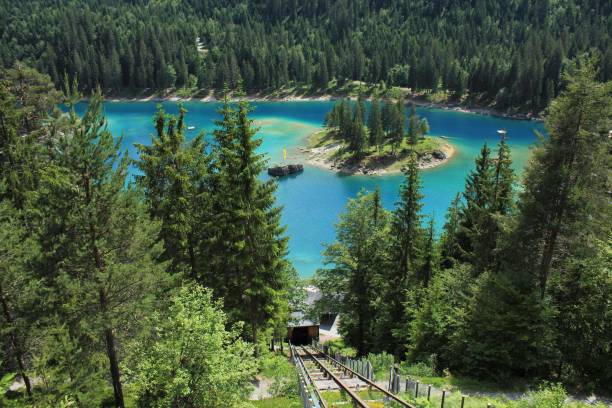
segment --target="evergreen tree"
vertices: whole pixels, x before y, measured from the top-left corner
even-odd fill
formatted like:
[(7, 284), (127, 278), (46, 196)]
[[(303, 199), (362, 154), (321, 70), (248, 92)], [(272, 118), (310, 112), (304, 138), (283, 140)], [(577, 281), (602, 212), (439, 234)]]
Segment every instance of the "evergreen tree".
[(461, 195), (459, 192), (453, 200), (446, 214), (446, 220), (440, 241), (441, 267), (445, 269), (449, 269), (455, 265), (460, 256), (457, 240), (458, 230), (460, 226)]
[(150, 208), (151, 217), (161, 221), (160, 239), (164, 242), (165, 249), (164, 258), (172, 262), (171, 269), (175, 272), (184, 272), (194, 279), (202, 273), (201, 260), (202, 256), (201, 251), (206, 239), (205, 232), (208, 228), (210, 205), (210, 158), (207, 152), (203, 134), (198, 135), (187, 145), (185, 141), (185, 109), (180, 107), (178, 118), (166, 115), (160, 105), (154, 121), (157, 133), (150, 146), (136, 145), (140, 153), (140, 160), (136, 163), (144, 174), (136, 179), (143, 186)]
[[(70, 324), (71, 337), (81, 342), (80, 347), (105, 353), (114, 393), (115, 406), (125, 407), (120, 368), (120, 342), (132, 333), (141, 315), (151, 300), (150, 294), (157, 288), (163, 289), (163, 265), (154, 261), (159, 255), (159, 248), (153, 244), (157, 231), (156, 226), (149, 223), (134, 191), (125, 190), (128, 160), (127, 155), (120, 156), (118, 151), (120, 140), (116, 143), (106, 127), (106, 122), (102, 112), (102, 98), (99, 90), (91, 98), (88, 109), (82, 119), (78, 119), (73, 109), (69, 112), (73, 125), (72, 132), (60, 139), (57, 149), (57, 165), (46, 168), (42, 178), (37, 204), (41, 218), (41, 243), (58, 295), (65, 299), (55, 311)], [(96, 358), (91, 354), (88, 363), (93, 371)], [(48, 239), (53, 239), (51, 248)]]
[(527, 271), (507, 273), (505, 272), (494, 274), (487, 271), (478, 277), (473, 296), (465, 310), (466, 316), (456, 334), (452, 347), (457, 356), (461, 356), (461, 371), (482, 378), (494, 378), (497, 382), (519, 377), (528, 378), (540, 375), (548, 375), (551, 369), (551, 363), (555, 358), (552, 306), (546, 302), (540, 302), (534, 283), (534, 279)]
[(411, 287), (417, 280), (420, 264), (424, 231), (421, 225), (422, 196), (420, 190), (419, 172), (416, 157), (412, 156), (406, 172), (406, 178), (400, 190), (400, 200), (397, 204), (392, 217), (391, 232), (390, 266), (386, 276), (387, 285), (385, 298), (389, 304), (384, 323), (388, 330), (383, 335), (389, 337), (387, 349), (392, 351), (398, 358), (403, 356), (406, 337), (404, 330), (407, 324), (405, 306), (409, 298), (409, 291)]
[(459, 250), (457, 255), (461, 261), (474, 263), (475, 259), (475, 242), (479, 237), (478, 225), (482, 217), (486, 215), (490, 205), (493, 185), (493, 173), (491, 161), (491, 152), (486, 142), (482, 148), (479, 155), (475, 160), (475, 169), (467, 176), (465, 190), (463, 194), (465, 202), (460, 212), (460, 223), (456, 233), (455, 240)]
[(471, 295), (470, 286), (473, 282), (470, 269), (465, 264), (442, 271), (434, 276), (421, 301), (421, 305), (416, 312), (410, 327), (410, 341), (407, 346), (409, 358), (413, 361), (428, 361), (434, 354), (436, 358), (434, 368), (441, 372), (444, 368), (461, 369), (461, 356), (456, 354), (455, 343), (458, 330), (462, 327), (464, 319), (464, 311), (468, 304)]
[(434, 235), (434, 220), (435, 219), (431, 218), (427, 231), (426, 242), (423, 251), (424, 255), (423, 264), (420, 271), (418, 278), (423, 287), (427, 288), (431, 279), (434, 274), (436, 262), (436, 253)]
[(411, 110), (409, 118), (409, 126), (407, 135), (408, 141), (413, 146), (417, 144), (420, 138), (424, 135), (429, 131), (429, 127), (428, 123), (426, 119), (420, 119), (416, 111), (415, 103), (411, 104)]
[(3, 339), (1, 346), (7, 338), (9, 355), (17, 367), (17, 372), (23, 380), (28, 396), (32, 396), (33, 390), (29, 364), (34, 346), (35, 333), (34, 332), (35, 323), (44, 312), (41, 306), (45, 303), (44, 283), (42, 279), (34, 273), (32, 266), (38, 251), (35, 241), (26, 234), (26, 230), (19, 220), (18, 212), (7, 202), (0, 202), (0, 323), (0, 333)]
[(369, 145), (376, 147), (378, 150), (383, 142), (384, 134), (381, 112), (380, 107), (380, 103), (378, 98), (372, 99), (369, 117), (368, 119), (369, 141)]
[(395, 155), (397, 151), (403, 140), (404, 134), (405, 114), (404, 109), (404, 105), (402, 100), (398, 100), (395, 104), (391, 119), (390, 133), (389, 137), (390, 137), (392, 144), (392, 151)]
[(605, 207), (609, 204), (602, 193), (607, 189), (609, 154), (607, 148), (609, 141), (607, 134), (612, 118), (612, 83), (596, 83), (597, 70), (595, 60), (582, 59), (564, 72), (564, 79), (567, 83), (566, 89), (551, 104), (545, 124), (549, 135), (534, 152), (534, 157), (526, 171), (524, 189), (520, 197), (519, 207), (520, 213), (516, 235), (519, 239), (515, 243), (516, 268), (530, 270), (537, 276), (541, 299), (545, 296), (553, 262), (561, 263), (562, 259), (582, 245), (585, 234), (599, 230), (603, 224), (593, 215), (605, 213)]
[(208, 254), (210, 273), (218, 275), (212, 282), (217, 294), (223, 298), (232, 319), (248, 322), (251, 340), (257, 345), (259, 329), (265, 329), (267, 324), (278, 314), (282, 304), (286, 301), (290, 268), (285, 258), (287, 239), (282, 235), (284, 230), (280, 225), (280, 208), (274, 206), (274, 192), (276, 188), (274, 181), (260, 181), (258, 177), (265, 167), (264, 158), (255, 151), (262, 141), (255, 138), (257, 130), (248, 116), (251, 109), (246, 101), (241, 101), (236, 108), (231, 107), (227, 98), (221, 110), (222, 120), (218, 121), (219, 128), (214, 133), (217, 145), (215, 149), (217, 176), (213, 207), (214, 215), (212, 224), (214, 241)]
[(353, 157), (359, 160), (363, 155), (364, 151), (367, 147), (367, 140), (366, 131), (364, 125), (364, 112), (365, 110), (363, 100), (362, 98), (355, 108), (352, 122), (350, 126), (351, 132), (349, 147), (350, 151), (353, 153)]
[(373, 193), (360, 192), (356, 198), (349, 200), (345, 213), (340, 215), (340, 220), (336, 227), (337, 241), (327, 246), (324, 252), (325, 263), (331, 267), (318, 270), (316, 277), (317, 286), (322, 290), (326, 306), (338, 311), (342, 319), (341, 332), (345, 341), (357, 350), (358, 355), (364, 355), (376, 348), (375, 317), (375, 310), (377, 274), (385, 255), (385, 238), (388, 233), (389, 213), (381, 207), (379, 190)]

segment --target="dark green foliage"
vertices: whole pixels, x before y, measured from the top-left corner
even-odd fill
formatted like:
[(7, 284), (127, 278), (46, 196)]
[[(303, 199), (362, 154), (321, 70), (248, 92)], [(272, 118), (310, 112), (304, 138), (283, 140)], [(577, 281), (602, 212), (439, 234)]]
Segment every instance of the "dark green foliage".
[(612, 379), (608, 364), (612, 359), (612, 309), (610, 305), (612, 300), (612, 275), (609, 268), (612, 261), (610, 243), (596, 242), (599, 251), (592, 258), (582, 259), (578, 256), (570, 260), (564, 274), (555, 277), (552, 283), (552, 298), (557, 308), (556, 330), (563, 335), (558, 338), (560, 355), (560, 370), (563, 376), (576, 383), (583, 384), (588, 390), (609, 389)]
[(460, 215), (461, 195), (459, 192), (451, 203), (451, 204), (446, 214), (446, 220), (442, 234), (440, 238), (440, 243), (441, 267), (445, 269), (451, 268), (457, 261), (456, 257), (460, 255), (460, 248), (458, 248), (457, 235), (460, 224)]
[(414, 361), (427, 361), (432, 355), (436, 356), (438, 368), (443, 369), (449, 367), (461, 368), (460, 356), (455, 353), (454, 345), (451, 340), (461, 340), (458, 330), (463, 323), (465, 310), (470, 298), (473, 280), (470, 269), (464, 265), (460, 267), (442, 270), (434, 276), (429, 288), (424, 294), (420, 306), (416, 312), (410, 328), (410, 342), (407, 346), (410, 359)]
[(340, 329), (344, 339), (356, 348), (358, 355), (364, 355), (371, 351), (376, 350), (378, 337), (375, 331), (376, 325), (374, 318), (380, 295), (376, 288), (381, 284), (380, 280), (381, 268), (384, 264), (385, 239), (389, 232), (390, 214), (381, 207), (380, 194), (378, 188), (375, 192), (367, 194), (363, 192), (347, 204), (347, 208), (336, 227), (337, 231), (337, 241), (326, 248), (324, 254), (329, 268), (318, 270), (316, 277), (317, 286), (321, 288), (325, 297), (324, 301), (329, 309), (342, 313), (342, 321)]
[(465, 1), (431, 3), (426, 1), (417, 2), (358, 0), (322, 0), (310, 3), (253, 1), (105, 2), (86, 0), (58, 4), (37, 0), (15, 1), (3, 0), (0, 4), (0, 65), (9, 66), (16, 61), (23, 61), (48, 74), (57, 85), (65, 74), (78, 78), (82, 88), (91, 90), (98, 84), (107, 90), (189, 87), (195, 78), (198, 87), (222, 89), (225, 83), (235, 88), (242, 80), (247, 90), (262, 90), (297, 84), (313, 85), (315, 89), (324, 88), (332, 81), (358, 80), (374, 84), (383, 81), (388, 84), (420, 90), (449, 89), (456, 98), (466, 95), (478, 102), (494, 102), (499, 109), (515, 108), (540, 112), (561, 88), (560, 72), (565, 61), (595, 47), (601, 54), (602, 79), (612, 79), (610, 28), (610, 2), (577, 0), (561, 3), (524, 1), (507, 4), (489, 0), (475, 4)]
[(459, 371), (484, 378), (492, 378), (499, 381), (517, 377), (547, 376), (550, 372), (552, 363), (557, 356), (555, 348), (555, 332), (553, 328), (553, 313), (550, 303), (540, 301), (534, 280), (528, 273), (504, 274), (486, 272), (480, 276), (473, 290), (472, 298), (465, 310), (466, 315), (458, 332), (453, 338), (453, 349), (461, 359)]
[(16, 372), (23, 378), (27, 394), (32, 395), (32, 385), (28, 371), (28, 362), (32, 355), (36, 333), (32, 332), (32, 327), (38, 319), (38, 315), (44, 312), (39, 300), (44, 297), (44, 281), (36, 275), (32, 269), (33, 262), (38, 253), (38, 248), (35, 241), (29, 237), (17, 211), (7, 201), (0, 202), (0, 334), (2, 338), (0, 346), (11, 350), (9, 364), (16, 367)]
[[(43, 173), (37, 204), (42, 216), (40, 233), (45, 256), (55, 260), (50, 271), (59, 296), (64, 298), (57, 312), (68, 325), (67, 338), (76, 343), (75, 347), (91, 347), (83, 362), (96, 360), (98, 352), (106, 356), (106, 369), (112, 380), (115, 405), (124, 407), (119, 354), (120, 344), (138, 324), (138, 316), (146, 310), (156, 289), (162, 289), (164, 265), (156, 262), (160, 249), (153, 244), (157, 233), (157, 226), (149, 222), (137, 195), (131, 189), (125, 190), (128, 157), (119, 153), (119, 141), (115, 141), (106, 127), (106, 122), (102, 112), (102, 96), (95, 92), (83, 118), (79, 119), (71, 112), (74, 122), (73, 133), (60, 139), (57, 146), (56, 164), (48, 166)], [(54, 247), (47, 247), (52, 236), (57, 241)], [(53, 236), (58, 229), (65, 232), (60, 236)], [(82, 343), (86, 338), (95, 339), (92, 343)]]
[(201, 263), (206, 239), (205, 232), (208, 228), (211, 196), (210, 174), (211, 160), (207, 152), (203, 134), (199, 135), (187, 144), (184, 135), (186, 127), (185, 122), (185, 109), (181, 107), (178, 118), (172, 116), (168, 117), (160, 106), (154, 120), (157, 135), (153, 137), (151, 146), (136, 145), (141, 155), (137, 165), (144, 174), (137, 179), (144, 189), (145, 196), (149, 204), (151, 216), (162, 221), (160, 235), (165, 247), (164, 258), (172, 261), (172, 271), (183, 272), (193, 278), (201, 277), (203, 270)]
[(429, 131), (429, 127), (428, 123), (426, 119), (420, 119), (416, 111), (416, 106), (412, 103), (409, 118), (409, 124), (408, 131), (406, 137), (408, 138), (410, 145), (416, 145), (421, 137), (425, 135)]
[(422, 253), (424, 237), (424, 231), (421, 223), (422, 195), (420, 191), (420, 181), (416, 158), (413, 156), (406, 171), (405, 180), (400, 190), (400, 201), (396, 203), (391, 225), (390, 264), (384, 276), (387, 281), (387, 285), (385, 297), (388, 308), (385, 322), (388, 326), (387, 333), (391, 335), (388, 348), (397, 358), (404, 356), (404, 347), (407, 335), (406, 331), (407, 319), (405, 308), (411, 296), (409, 292), (415, 284), (420, 283), (418, 279), (422, 265), (420, 264)]
[(280, 223), (281, 209), (274, 206), (276, 185), (274, 181), (259, 181), (258, 176), (265, 168), (264, 158), (255, 151), (262, 141), (255, 137), (257, 130), (248, 116), (251, 109), (246, 101), (239, 102), (237, 106), (232, 106), (226, 98), (220, 112), (222, 117), (214, 134), (216, 144), (213, 151), (216, 173), (214, 182), (213, 213), (211, 228), (212, 241), (206, 254), (208, 273), (204, 282), (215, 290), (216, 294), (223, 298), (231, 319), (246, 321), (252, 341), (257, 344), (258, 329), (265, 329), (271, 320), (279, 317), (279, 311), (286, 309), (288, 283), (293, 270), (285, 259), (287, 240), (283, 235), (284, 230)]
[(2, 180), (0, 184), (0, 199), (9, 198), (17, 208), (23, 208), (26, 194), (37, 186), (39, 175), (39, 170), (44, 164), (45, 156), (39, 153), (43, 143), (48, 143), (54, 134), (54, 129), (44, 124), (57, 114), (57, 105), (60, 99), (59, 94), (53, 87), (48, 77), (24, 65), (17, 63), (13, 68), (0, 71), (0, 169)]
[[(15, 402), (15, 406), (127, 406), (136, 394), (143, 406), (181, 405), (188, 400), (202, 406), (241, 406), (257, 366), (252, 351), (274, 331), (277, 337), (289, 314), (289, 304), (300, 303), (296, 273), (285, 258), (286, 240), (279, 222), (281, 210), (274, 206), (275, 183), (258, 180), (266, 162), (255, 151), (259, 145), (246, 103), (225, 104), (214, 144), (206, 146), (202, 134), (188, 143), (184, 141), (185, 109), (176, 118), (159, 111), (154, 121), (157, 132), (150, 146), (140, 146), (138, 187), (128, 182), (129, 157), (118, 150), (122, 139), (115, 139), (107, 128), (101, 92), (95, 91), (82, 118), (76, 116), (77, 86), (66, 81), (65, 100), (67, 113), (57, 112), (58, 95), (46, 77), (21, 65), (2, 73), (0, 85), (1, 166), (0, 193), (0, 321), (3, 385), (8, 373), (17, 373), (25, 380), (27, 395)], [(177, 285), (184, 285), (169, 309), (169, 297), (174, 295)], [(190, 283), (192, 279), (211, 286), (207, 291)], [(220, 312), (221, 300), (211, 300), (212, 293), (222, 297), (226, 314)], [(236, 338), (239, 334), (255, 343), (255, 348)], [(215, 358), (222, 359), (226, 369), (223, 376)], [(132, 386), (123, 390), (126, 377)], [(244, 320), (248, 325), (244, 333), (240, 328)], [(195, 338), (200, 347), (190, 348)], [(182, 386), (192, 387), (188, 396)], [(234, 361), (225, 358), (234, 352)]]
[(451, 208), (451, 216), (457, 218), (449, 220), (448, 228), (454, 230), (454, 237), (449, 237), (448, 232), (445, 239), (448, 243), (445, 248), (445, 256), (449, 259), (456, 259), (471, 263), (474, 267), (474, 273), (479, 274), (486, 270), (499, 270), (498, 254), (500, 249), (499, 241), (501, 232), (513, 206), (513, 195), (512, 190), (514, 175), (511, 165), (510, 151), (506, 141), (506, 134), (502, 132), (495, 159), (485, 142), (478, 157), (475, 162), (475, 168), (468, 176), (463, 197), (465, 201), (458, 214), (453, 213)]
[(374, 98), (371, 103), (370, 113), (369, 115), (368, 122), (369, 138), (368, 143), (370, 146), (374, 146), (378, 148), (382, 145), (384, 138), (384, 134), (382, 118), (381, 113), (380, 103), (378, 98)]
[(345, 99), (335, 105), (330, 112), (326, 113), (325, 124), (327, 128), (338, 135), (343, 140), (347, 143), (347, 147), (355, 159), (360, 159), (368, 144), (368, 140), (365, 125), (365, 101), (360, 97), (354, 106), (347, 100)]
[(604, 231), (610, 221), (602, 223), (597, 215), (609, 214), (609, 199), (604, 192), (609, 191), (610, 169), (609, 131), (612, 127), (612, 82), (600, 83), (596, 81), (597, 73), (594, 60), (582, 58), (565, 73), (566, 90), (551, 104), (546, 122), (548, 136), (534, 152), (534, 159), (526, 170), (524, 190), (519, 201), (520, 217), (517, 229), (516, 256), (522, 263), (516, 266), (532, 271), (538, 278), (541, 297), (545, 297), (548, 281), (555, 265), (562, 265), (564, 259), (576, 250), (584, 247), (590, 234)]
[[(611, 208), (609, 199), (611, 167), (609, 130), (612, 126), (612, 84), (598, 82), (594, 59), (581, 59), (564, 72), (566, 87), (552, 103), (546, 121), (549, 137), (543, 137), (527, 169), (519, 201), (515, 202), (515, 177), (505, 132), (500, 132), (501, 138), (495, 152), (484, 145), (466, 182), (465, 191), (451, 202), (441, 239), (435, 244), (431, 224), (428, 232), (423, 229), (417, 170), (413, 162), (400, 192), (400, 200), (392, 218), (388, 246), (373, 250), (368, 254), (385, 260), (379, 279), (383, 296), (372, 308), (380, 351), (393, 352), (396, 358), (406, 358), (412, 362), (436, 361), (435, 369), (507, 383), (516, 380), (559, 379), (590, 391), (609, 389), (611, 352), (611, 290), (610, 260)], [(386, 102), (382, 114), (387, 132), (392, 133), (395, 104)], [(335, 287), (330, 297), (356, 299), (355, 287)], [(347, 335), (347, 345), (356, 346), (355, 338)], [(360, 224), (354, 219), (353, 228)]]

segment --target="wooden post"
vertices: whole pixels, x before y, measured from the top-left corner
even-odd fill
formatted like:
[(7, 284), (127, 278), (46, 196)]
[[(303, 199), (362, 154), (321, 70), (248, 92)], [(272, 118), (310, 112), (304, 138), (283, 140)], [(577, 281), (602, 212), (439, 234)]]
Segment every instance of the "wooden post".
[(447, 390), (442, 390), (441, 407), (442, 408), (444, 408), (445, 397), (446, 391)]
[(461, 402), (461, 407), (459, 408), (464, 408), (465, 396), (466, 395), (462, 395)]
[(432, 386), (430, 385), (428, 385), (427, 398), (428, 402), (430, 400), (431, 392), (431, 390)]
[(418, 398), (418, 391), (419, 385), (419, 381), (416, 381), (415, 386), (415, 399)]
[(406, 378), (405, 383), (405, 390), (407, 393), (409, 386), (409, 378)]

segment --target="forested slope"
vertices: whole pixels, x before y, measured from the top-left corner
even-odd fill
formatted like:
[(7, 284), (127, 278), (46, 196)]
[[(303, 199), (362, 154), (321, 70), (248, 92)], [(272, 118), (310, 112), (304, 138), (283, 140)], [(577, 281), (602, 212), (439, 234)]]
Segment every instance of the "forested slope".
[(65, 74), (78, 78), (82, 88), (87, 90), (99, 83), (108, 92), (176, 87), (221, 88), (225, 82), (233, 88), (241, 79), (249, 91), (274, 89), (296, 83), (325, 88), (330, 80), (358, 80), (423, 90), (448, 90), (456, 97), (469, 94), (473, 100), (483, 103), (493, 102), (498, 109), (513, 107), (528, 111), (539, 111), (559, 92), (561, 70), (565, 59), (595, 49), (601, 54), (601, 80), (612, 79), (612, 4), (605, 0), (512, 0), (376, 1), (370, 0), (256, 1), (113, 1), (109, 0), (21, 1), (0, 0), (0, 65), (9, 66), (20, 59), (48, 74), (58, 84)]

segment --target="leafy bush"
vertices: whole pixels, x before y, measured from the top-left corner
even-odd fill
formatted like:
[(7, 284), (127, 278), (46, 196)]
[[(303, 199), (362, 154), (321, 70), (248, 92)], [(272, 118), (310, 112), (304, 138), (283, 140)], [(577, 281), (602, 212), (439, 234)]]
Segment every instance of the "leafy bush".
[(274, 397), (294, 397), (298, 396), (298, 377), (294, 366), (289, 362), (288, 358), (282, 355), (273, 353), (269, 353), (261, 357), (261, 363), (262, 375), (271, 379), (273, 379), (269, 389), (270, 394)]
[(434, 368), (427, 364), (423, 362), (419, 362), (414, 364), (411, 364), (407, 362), (402, 362), (400, 365), (400, 373), (404, 375), (416, 376), (423, 377), (432, 377), (436, 375)]
[(323, 344), (331, 347), (332, 353), (337, 352), (344, 356), (352, 358), (356, 357), (357, 353), (355, 349), (346, 345), (342, 339), (333, 339), (335, 340), (330, 340)]

